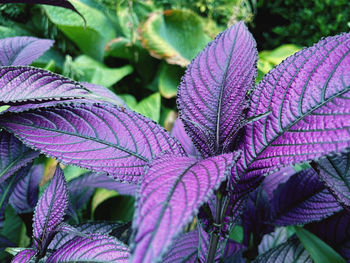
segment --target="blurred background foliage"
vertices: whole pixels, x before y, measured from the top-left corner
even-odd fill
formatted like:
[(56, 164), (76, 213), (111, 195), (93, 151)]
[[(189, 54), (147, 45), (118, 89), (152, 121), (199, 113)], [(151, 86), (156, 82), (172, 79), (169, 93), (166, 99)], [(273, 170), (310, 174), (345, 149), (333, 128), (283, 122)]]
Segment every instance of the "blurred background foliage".
[[(278, 0), (272, 1), (262, 0), (126, 0), (71, 0), (72, 3), (86, 19), (86, 27), (80, 16), (73, 12), (62, 8), (42, 5), (0, 4), (0, 38), (19, 36), (33, 36), (55, 40), (55, 46), (34, 62), (32, 66), (41, 67), (80, 81), (85, 81), (105, 86), (120, 96), (130, 108), (143, 114), (170, 130), (177, 116), (176, 107), (176, 95), (178, 86), (187, 66), (200, 50), (221, 31), (240, 20), (244, 20), (257, 41), (259, 56), (257, 81), (261, 81), (262, 76), (284, 59), (304, 46), (310, 46), (322, 37), (349, 31), (350, 23), (350, 0), (322, 0), (306, 1)], [(96, 219), (130, 221), (133, 213), (133, 198), (119, 196), (116, 192), (99, 189), (90, 199), (78, 214), (77, 221), (84, 219)], [(42, 157), (41, 161), (46, 164), (43, 184), (51, 177), (57, 162)], [(80, 168), (67, 166), (64, 171), (68, 181), (86, 172)], [(18, 237), (24, 243), (27, 239), (22, 224), (12, 242), (17, 242)], [(14, 217), (13, 222), (21, 222), (9, 207), (8, 218)], [(109, 212), (112, 203), (119, 208)], [(7, 232), (15, 233), (9, 227)], [(9, 233), (0, 233), (3, 237)]]

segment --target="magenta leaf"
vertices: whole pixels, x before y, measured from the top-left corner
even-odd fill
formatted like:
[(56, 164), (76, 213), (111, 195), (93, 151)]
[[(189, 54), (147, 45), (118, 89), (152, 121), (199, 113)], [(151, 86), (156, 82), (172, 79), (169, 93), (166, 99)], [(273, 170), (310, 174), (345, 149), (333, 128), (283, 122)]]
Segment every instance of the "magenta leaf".
[(272, 211), (271, 215), (273, 224), (281, 226), (289, 225), (304, 224), (314, 221), (318, 221), (331, 215), (343, 209), (325, 187), (322, 182), (320, 182), (316, 173), (313, 169), (306, 169), (289, 178), (287, 182), (280, 184), (274, 192), (272, 202)]
[(165, 151), (171, 153), (183, 155), (184, 151), (176, 139), (171, 137), (163, 128), (149, 119), (137, 113), (109, 104), (79, 104), (67, 106), (58, 106), (45, 111), (34, 110), (14, 115), (5, 113), (0, 120), (0, 125), (16, 135), (26, 144), (36, 149), (40, 149), (45, 154), (55, 157), (64, 163), (76, 165), (99, 172), (107, 172), (117, 180), (136, 183), (144, 172), (144, 167), (150, 159)]
[(248, 90), (253, 87), (256, 74), (257, 51), (255, 41), (242, 21), (221, 33), (195, 58), (188, 68), (179, 87), (177, 100), (180, 116), (190, 137), (191, 137), (198, 150), (205, 156), (211, 156), (214, 154), (231, 151), (235, 142), (235, 138), (245, 116), (244, 111), (247, 106), (246, 95)]
[(342, 153), (342, 154), (321, 158), (317, 162), (318, 166), (320, 169), (319, 175), (321, 179), (337, 198), (337, 200), (347, 207), (350, 207), (350, 153)]
[(172, 242), (180, 233), (197, 212), (200, 207), (212, 195), (213, 190), (217, 189), (222, 181), (226, 179), (231, 167), (237, 159), (238, 154), (232, 153), (217, 156), (200, 161), (194, 158), (167, 155), (154, 159), (149, 165), (141, 181), (140, 190), (140, 196), (137, 202), (137, 208), (133, 222), (134, 234), (132, 250), (133, 252), (133, 262), (158, 262), (162, 260), (162, 256), (166, 253)]
[(35, 255), (37, 252), (33, 249), (25, 249), (16, 254), (16, 256), (12, 259), (11, 263), (27, 263), (31, 262), (31, 260)]
[(350, 33), (322, 39), (312, 47), (304, 49), (289, 57), (264, 77), (252, 94), (251, 104), (247, 118), (261, 117), (245, 126), (245, 134), (238, 149), (242, 150), (243, 155), (234, 172), (237, 176), (243, 176), (244, 181), (269, 172), (278, 167), (318, 158), (324, 155), (341, 150), (350, 146), (350, 135), (348, 131), (350, 124), (350, 102), (349, 98), (350, 84)]
[(12, 193), (9, 201), (11, 205), (15, 210), (17, 214), (32, 212), (38, 200), (39, 188), (39, 184), (44, 173), (44, 165), (33, 165), (27, 175), (20, 179), (16, 185)]
[[(87, 222), (89, 223), (85, 223), (75, 226), (75, 229), (81, 232), (81, 233), (89, 235), (90, 234), (96, 234), (98, 233), (108, 235), (115, 229), (119, 227), (121, 227), (125, 224), (120, 223), (104, 222)], [(48, 249), (55, 250), (61, 247), (70, 240), (76, 237), (75, 233), (69, 232), (64, 232), (60, 231), (62, 232), (58, 232), (50, 243), (48, 247)]]
[(263, 254), (260, 255), (252, 262), (257, 263), (268, 263), (275, 262), (292, 263), (299, 262), (308, 263), (312, 263), (313, 261), (296, 236), (292, 236), (289, 240), (269, 250)]
[(187, 154), (192, 157), (198, 157), (201, 155), (200, 154), (194, 145), (191, 139), (187, 134), (184, 127), (183, 123), (180, 118), (177, 118), (173, 126), (171, 133), (171, 135), (178, 139)]
[(56, 171), (50, 183), (41, 196), (39, 200), (35, 209), (33, 220), (33, 229), (34, 243), (37, 249), (41, 250), (45, 248), (51, 240), (53, 233), (58, 225), (62, 222), (65, 211), (67, 207), (68, 199), (67, 187), (62, 170), (58, 166)]
[(39, 156), (39, 152), (33, 150), (29, 148), (24, 145), (13, 135), (3, 130), (0, 130), (0, 184), (8, 178), (18, 170), (27, 164), (35, 158)]
[(199, 239), (199, 235), (198, 230), (196, 230), (180, 235), (170, 248), (168, 252), (164, 258), (162, 262), (167, 263), (174, 263), (183, 262), (196, 263), (198, 258)]
[(0, 103), (9, 104), (15, 104), (21, 102), (27, 102), (31, 103), (34, 101), (39, 101), (41, 102), (49, 100), (59, 100), (77, 98), (86, 98), (93, 93), (77, 82), (48, 71), (31, 67), (24, 67), (4, 67), (0, 68)]
[(31, 64), (34, 60), (38, 58), (53, 45), (54, 41), (47, 39), (41, 39), (33, 37), (14, 37), (10, 38), (0, 39), (0, 66), (25, 66)]
[(46, 263), (71, 262), (116, 262), (120, 263), (125, 262), (125, 263), (129, 262), (129, 257), (130, 255), (129, 250), (126, 246), (116, 239), (112, 237), (104, 235), (98, 234), (93, 234), (86, 238), (82, 237), (76, 237), (69, 241), (64, 245), (57, 250), (47, 259)]

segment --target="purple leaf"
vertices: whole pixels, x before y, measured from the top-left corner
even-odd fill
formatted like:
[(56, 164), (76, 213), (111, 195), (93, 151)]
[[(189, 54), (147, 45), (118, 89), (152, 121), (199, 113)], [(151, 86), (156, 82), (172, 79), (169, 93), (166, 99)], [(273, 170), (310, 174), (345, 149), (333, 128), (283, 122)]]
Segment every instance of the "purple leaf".
[(235, 138), (245, 116), (244, 111), (247, 106), (246, 95), (247, 91), (253, 87), (256, 74), (256, 63), (258, 58), (255, 41), (244, 24), (240, 22), (221, 33), (195, 58), (188, 68), (179, 87), (177, 100), (180, 116), (190, 137), (191, 137), (198, 150), (205, 156), (211, 156), (214, 154), (231, 151), (235, 142)]
[(33, 234), (35, 241), (35, 246), (40, 250), (46, 247), (48, 243), (52, 237), (52, 234), (56, 227), (62, 222), (65, 211), (67, 207), (68, 199), (67, 188), (63, 173), (61, 169), (57, 167), (56, 171), (50, 183), (41, 196), (39, 200), (35, 209), (33, 220)]
[(311, 258), (300, 242), (298, 238), (293, 235), (289, 240), (268, 251), (263, 254), (258, 256), (252, 263), (269, 263), (274, 262), (293, 263), (298, 262), (309, 263), (313, 262)]
[(19, 180), (11, 195), (10, 200), (10, 204), (15, 210), (17, 214), (32, 212), (38, 200), (39, 184), (44, 173), (44, 169), (43, 165), (33, 165), (26, 176)]
[(107, 88), (99, 85), (85, 82), (80, 82), (80, 84), (87, 88), (89, 90), (96, 94), (100, 97), (105, 99), (105, 100), (118, 105), (118, 106), (122, 106), (125, 108), (129, 108), (125, 102), (113, 92)]
[(30, 168), (29, 164), (28, 166), (23, 167), (5, 181), (0, 184), (0, 227), (1, 229), (2, 225), (4, 219), (5, 209), (8, 203), (9, 199), (15, 188), (19, 180), (21, 180), (28, 172)]
[(344, 210), (326, 219), (319, 222), (314, 222), (309, 224), (305, 226), (305, 230), (306, 229), (316, 235), (321, 239), (328, 244), (333, 248), (344, 258), (349, 262), (350, 258), (350, 213)]
[(16, 254), (16, 256), (12, 259), (11, 263), (27, 263), (31, 262), (31, 259), (35, 256), (36, 252), (34, 249), (25, 249)]
[[(85, 223), (75, 226), (75, 230), (76, 229), (82, 233), (87, 234), (91, 234), (95, 233), (96, 234), (98, 233), (107, 235), (111, 233), (113, 229), (117, 228), (124, 225), (125, 224), (121, 224), (109, 222), (87, 222), (89, 223)], [(48, 247), (48, 249), (56, 250), (62, 246), (70, 240), (76, 237), (77, 236), (73, 233), (67, 232), (58, 232), (50, 243)]]
[(72, 10), (73, 11), (81, 16), (84, 21), (85, 25), (86, 23), (85, 19), (77, 9), (67, 0), (1, 0), (1, 2), (2, 4), (7, 3), (16, 3), (35, 4), (42, 4), (56, 6), (61, 7)]
[(314, 159), (333, 152), (338, 151), (350, 146), (350, 135), (348, 131), (350, 124), (350, 102), (349, 98), (350, 84), (350, 33), (323, 39), (313, 46), (302, 50), (286, 59), (278, 66), (267, 74), (259, 84), (252, 94), (251, 104), (247, 118), (261, 117), (245, 126), (245, 134), (238, 149), (242, 150), (243, 155), (233, 174), (243, 177), (244, 181), (268, 173), (275, 168)]
[(26, 102), (33, 103), (33, 101), (59, 100), (77, 98), (83, 98), (91, 96), (92, 92), (78, 83), (72, 80), (48, 71), (31, 67), (4, 67), (0, 69), (0, 103), (11, 104), (17, 104), (20, 102)]
[(201, 161), (194, 158), (165, 155), (152, 161), (141, 181), (140, 190), (140, 196), (137, 202), (137, 209), (133, 223), (134, 232), (133, 247), (133, 262), (157, 262), (161, 260), (163, 255), (168, 249), (172, 242), (197, 212), (199, 208), (212, 195), (213, 190), (217, 189), (222, 181), (226, 179), (231, 167), (237, 158), (238, 154), (234, 153), (217, 156), (207, 159)]
[(320, 158), (317, 163), (320, 169), (319, 175), (321, 179), (326, 185), (329, 189), (336, 197), (339, 202), (348, 207), (350, 207), (350, 152), (348, 153), (344, 153), (328, 157)]
[(53, 45), (54, 41), (47, 39), (41, 39), (33, 37), (14, 37), (10, 38), (0, 39), (0, 66), (25, 66), (31, 64), (34, 60), (38, 58)]
[(281, 226), (289, 225), (304, 224), (314, 221), (318, 221), (331, 215), (341, 210), (342, 208), (335, 199), (324, 186), (322, 182), (320, 182), (316, 173), (313, 169), (308, 169), (302, 171), (291, 177), (287, 182), (280, 184), (274, 192), (272, 203), (272, 220), (273, 224)]
[(104, 173), (88, 172), (72, 180), (68, 183), (68, 187), (73, 196), (80, 190), (85, 187), (88, 187), (93, 189), (98, 188), (104, 188), (110, 190), (114, 190), (123, 195), (131, 195), (135, 197), (138, 186), (134, 184), (122, 183), (118, 182), (113, 179), (109, 177)]
[(184, 127), (183, 123), (180, 118), (177, 118), (173, 126), (171, 133), (171, 135), (178, 139), (187, 154), (191, 157), (198, 157), (201, 155), (200, 154), (194, 145), (191, 139), (187, 134)]
[(75, 261), (82, 262), (116, 262), (120, 263), (125, 262), (125, 263), (129, 262), (129, 255), (130, 257), (129, 249), (123, 244), (116, 239), (112, 237), (104, 235), (96, 234), (92, 234), (88, 238), (80, 237), (75, 237), (53, 253), (47, 260), (46, 263), (71, 262)]
[(262, 186), (266, 193), (269, 199), (271, 200), (273, 196), (273, 191), (277, 188), (279, 184), (286, 182), (290, 177), (296, 173), (295, 169), (291, 166), (288, 166), (283, 168), (277, 172), (266, 176), (262, 182)]
[(24, 145), (13, 135), (3, 130), (0, 130), (0, 184), (8, 178), (18, 170), (27, 164), (39, 155), (39, 152), (33, 150), (28, 148)]
[(107, 172), (119, 181), (138, 182), (139, 178), (144, 172), (144, 167), (150, 159), (165, 151), (171, 153), (183, 155), (184, 151), (176, 139), (171, 137), (162, 127), (140, 114), (108, 104), (80, 104), (68, 106), (58, 106), (45, 111), (35, 110), (14, 115), (4, 114), (0, 121), (1, 126), (14, 133), (26, 144), (41, 151), (49, 156), (53, 156), (64, 163), (73, 164), (99, 172)]
[(168, 263), (174, 263), (183, 262), (194, 263), (198, 262), (197, 260), (198, 256), (199, 240), (199, 235), (198, 230), (194, 230), (194, 231), (189, 232), (178, 237), (169, 250), (169, 252), (165, 255), (163, 261), (161, 262)]

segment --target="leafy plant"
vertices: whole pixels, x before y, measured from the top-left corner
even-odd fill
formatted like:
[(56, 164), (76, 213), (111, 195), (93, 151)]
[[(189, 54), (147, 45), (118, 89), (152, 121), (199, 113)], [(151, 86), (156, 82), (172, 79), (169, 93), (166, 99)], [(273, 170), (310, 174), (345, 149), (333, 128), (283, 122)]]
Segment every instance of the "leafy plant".
[[(317, 249), (323, 249), (324, 254), (341, 262), (349, 255), (346, 243), (350, 235), (328, 238), (305, 250), (304, 246), (319, 237), (297, 228), (289, 234), (273, 227), (307, 224), (306, 228), (314, 233), (325, 220), (343, 218), (345, 226), (349, 224), (348, 212), (341, 206), (347, 206), (349, 191), (345, 192), (346, 198), (340, 196), (339, 189), (346, 188), (350, 140), (349, 126), (350, 62), (350, 34), (346, 33), (323, 39), (313, 46), (302, 50), (289, 57), (271, 71), (255, 86), (258, 56), (255, 40), (241, 21), (221, 33), (201, 51), (188, 67), (179, 87), (177, 101), (180, 119), (173, 132), (174, 137), (152, 120), (128, 108), (115, 94), (96, 84), (80, 83), (42, 69), (11, 64), (19, 53), (26, 65), (42, 54), (26, 53), (24, 42), (35, 43), (42, 49), (48, 48), (51, 42), (35, 41), (31, 38), (11, 38), (0, 41), (1, 56), (6, 58), (7, 65), (0, 68), (0, 106), (6, 106), (0, 113), (1, 154), (2, 208), (7, 203), (17, 182), (28, 173), (31, 161), (42, 153), (66, 164), (79, 166), (94, 171), (66, 184), (62, 170), (58, 166), (50, 183), (39, 198), (33, 217), (33, 239), (29, 248), (13, 250), (14, 262), (50, 262), (85, 261), (112, 262), (216, 262), (248, 259), (260, 262), (269, 262), (290, 256), (291, 261), (302, 259), (308, 263), (317, 256)], [(125, 193), (134, 194), (137, 187), (134, 218), (131, 226), (123, 224), (104, 228), (75, 226), (63, 223), (64, 215), (73, 217), (80, 204), (69, 201), (69, 191), (75, 196), (83, 196), (74, 185), (86, 186), (88, 193), (91, 186), (105, 186), (101, 176), (111, 177), (112, 189), (124, 189)], [(242, 226), (243, 238), (240, 242), (229, 239), (234, 226)], [(289, 165), (310, 162), (311, 167), (297, 173)], [(329, 247), (340, 242), (344, 245), (336, 249)], [(263, 238), (270, 234), (275, 243)], [(27, 178), (24, 183), (28, 185), (31, 180)]]

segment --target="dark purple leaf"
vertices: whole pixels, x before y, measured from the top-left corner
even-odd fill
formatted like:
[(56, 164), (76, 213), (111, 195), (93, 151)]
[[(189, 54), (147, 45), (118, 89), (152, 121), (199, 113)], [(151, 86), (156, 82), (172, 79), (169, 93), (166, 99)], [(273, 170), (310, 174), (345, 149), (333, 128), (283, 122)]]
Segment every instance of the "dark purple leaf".
[(12, 259), (11, 263), (29, 263), (31, 259), (35, 256), (36, 252), (34, 249), (25, 249), (16, 254), (16, 256)]
[(231, 167), (237, 158), (238, 154), (225, 154), (200, 161), (194, 158), (165, 155), (152, 161), (141, 181), (140, 190), (140, 196), (137, 203), (133, 226), (135, 230), (133, 242), (133, 262), (159, 262), (173, 241), (197, 212), (199, 208), (212, 195), (213, 190), (217, 189), (222, 181), (226, 179)]
[(35, 209), (33, 221), (33, 234), (35, 241), (35, 246), (39, 249), (41, 249), (48, 245), (47, 243), (51, 237), (52, 234), (56, 227), (62, 222), (65, 211), (67, 207), (68, 199), (67, 187), (62, 170), (58, 166), (56, 171), (50, 183), (41, 196), (39, 200)]
[(46, 263), (71, 262), (107, 262), (116, 262), (121, 263), (123, 262), (128, 263), (130, 254), (128, 248), (123, 244), (116, 239), (112, 237), (104, 235), (98, 234), (92, 234), (88, 238), (80, 237), (75, 237), (53, 253), (47, 260)]
[(319, 222), (314, 222), (309, 224), (305, 226), (306, 229), (316, 235), (325, 242), (333, 248), (344, 258), (349, 262), (350, 258), (350, 213), (344, 210), (326, 219)]
[(238, 242), (234, 241), (230, 239), (228, 239), (225, 247), (224, 254), (224, 259), (229, 258), (235, 257), (236, 254), (246, 249), (246, 246)]
[(16, 3), (35, 4), (42, 4), (49, 5), (66, 8), (67, 9), (69, 9), (75, 12), (81, 16), (85, 24), (86, 24), (86, 22), (84, 18), (78, 10), (67, 0), (1, 0), (1, 2), (2, 4), (7, 3)]
[(238, 149), (242, 150), (243, 155), (235, 170), (234, 174), (239, 176), (246, 180), (265, 174), (278, 167), (314, 159), (327, 154), (338, 151), (350, 146), (350, 135), (348, 131), (350, 124), (350, 92), (350, 33), (326, 38), (309, 48), (304, 49), (289, 57), (264, 77), (252, 94), (251, 104), (247, 117), (251, 118), (262, 115), (261, 118), (245, 126), (245, 134)]
[(175, 241), (162, 261), (162, 262), (167, 263), (177, 263), (181, 262), (196, 263), (198, 258), (199, 239), (199, 235), (198, 230), (194, 230), (194, 231), (189, 232), (178, 237), (176, 241)]
[(173, 126), (171, 133), (171, 135), (178, 139), (187, 154), (192, 157), (199, 157), (200, 155), (198, 151), (194, 145), (191, 139), (187, 134), (184, 127), (183, 123), (180, 118), (177, 118)]
[(245, 98), (248, 90), (253, 87), (256, 74), (256, 63), (258, 58), (255, 41), (242, 21), (221, 33), (195, 58), (188, 68), (179, 87), (177, 100), (180, 116), (190, 137), (191, 137), (198, 150), (205, 156), (209, 156), (223, 152), (230, 151), (235, 141), (237, 131), (240, 127), (245, 116), (244, 110), (247, 106), (247, 102)]
[(5, 181), (0, 184), (0, 227), (1, 229), (2, 225), (4, 219), (5, 209), (8, 203), (9, 199), (15, 188), (19, 180), (20, 180), (25, 176), (26, 176), (30, 168), (29, 164), (28, 166), (23, 167)]
[(176, 139), (171, 137), (162, 127), (145, 117), (134, 112), (108, 104), (79, 104), (68, 106), (58, 106), (45, 111), (35, 110), (14, 115), (4, 114), (0, 121), (0, 125), (20, 137), (23, 142), (32, 147), (40, 150), (47, 155), (55, 157), (64, 163), (73, 164), (99, 172), (106, 172), (119, 181), (138, 182), (139, 178), (144, 172), (144, 167), (150, 159), (165, 151), (171, 153), (183, 155), (184, 151)]
[(0, 66), (25, 66), (31, 64), (34, 60), (38, 58), (53, 45), (54, 41), (47, 39), (41, 39), (33, 37), (14, 37), (10, 38), (0, 39)]
[(328, 157), (320, 158), (317, 163), (320, 169), (319, 175), (321, 179), (337, 198), (339, 202), (348, 207), (350, 207), (350, 152), (344, 153)]
[(44, 165), (33, 165), (26, 176), (19, 180), (16, 186), (11, 195), (10, 200), (11, 205), (15, 210), (17, 214), (32, 212), (38, 200), (39, 184), (44, 173)]
[(13, 135), (3, 130), (0, 130), (0, 184), (21, 168), (38, 156), (39, 156), (39, 152), (33, 150), (28, 148), (24, 145)]
[[(76, 229), (82, 233), (87, 234), (91, 234), (95, 233), (96, 234), (98, 233), (107, 235), (111, 233), (113, 229), (115, 229), (125, 224), (121, 224), (109, 222), (87, 222), (89, 223), (85, 223), (75, 226), (75, 230)], [(62, 246), (70, 240), (76, 237), (77, 236), (73, 233), (67, 232), (58, 232), (50, 243), (48, 247), (48, 249), (56, 250)]]
[(331, 215), (341, 210), (342, 208), (321, 182), (320, 182), (316, 173), (313, 169), (308, 169), (302, 171), (291, 177), (287, 182), (280, 184), (274, 192), (272, 202), (272, 223), (280, 226), (302, 224), (308, 223), (314, 221), (318, 221)]
[(293, 263), (297, 262), (304, 263), (311, 263), (313, 262), (311, 258), (300, 242), (298, 238), (293, 235), (289, 240), (268, 251), (263, 254), (258, 256), (253, 262), (256, 263), (269, 263), (274, 262)]
[(291, 166), (288, 166), (283, 168), (277, 172), (266, 176), (262, 182), (262, 186), (266, 193), (269, 199), (271, 200), (273, 196), (273, 192), (278, 186), (278, 185), (283, 183), (287, 181), (292, 175), (296, 173), (295, 169)]
[(31, 67), (4, 67), (0, 69), (0, 103), (9, 104), (17, 104), (20, 102), (26, 102), (33, 103), (33, 101), (59, 100), (77, 98), (86, 98), (93, 93), (77, 82), (48, 71)]

